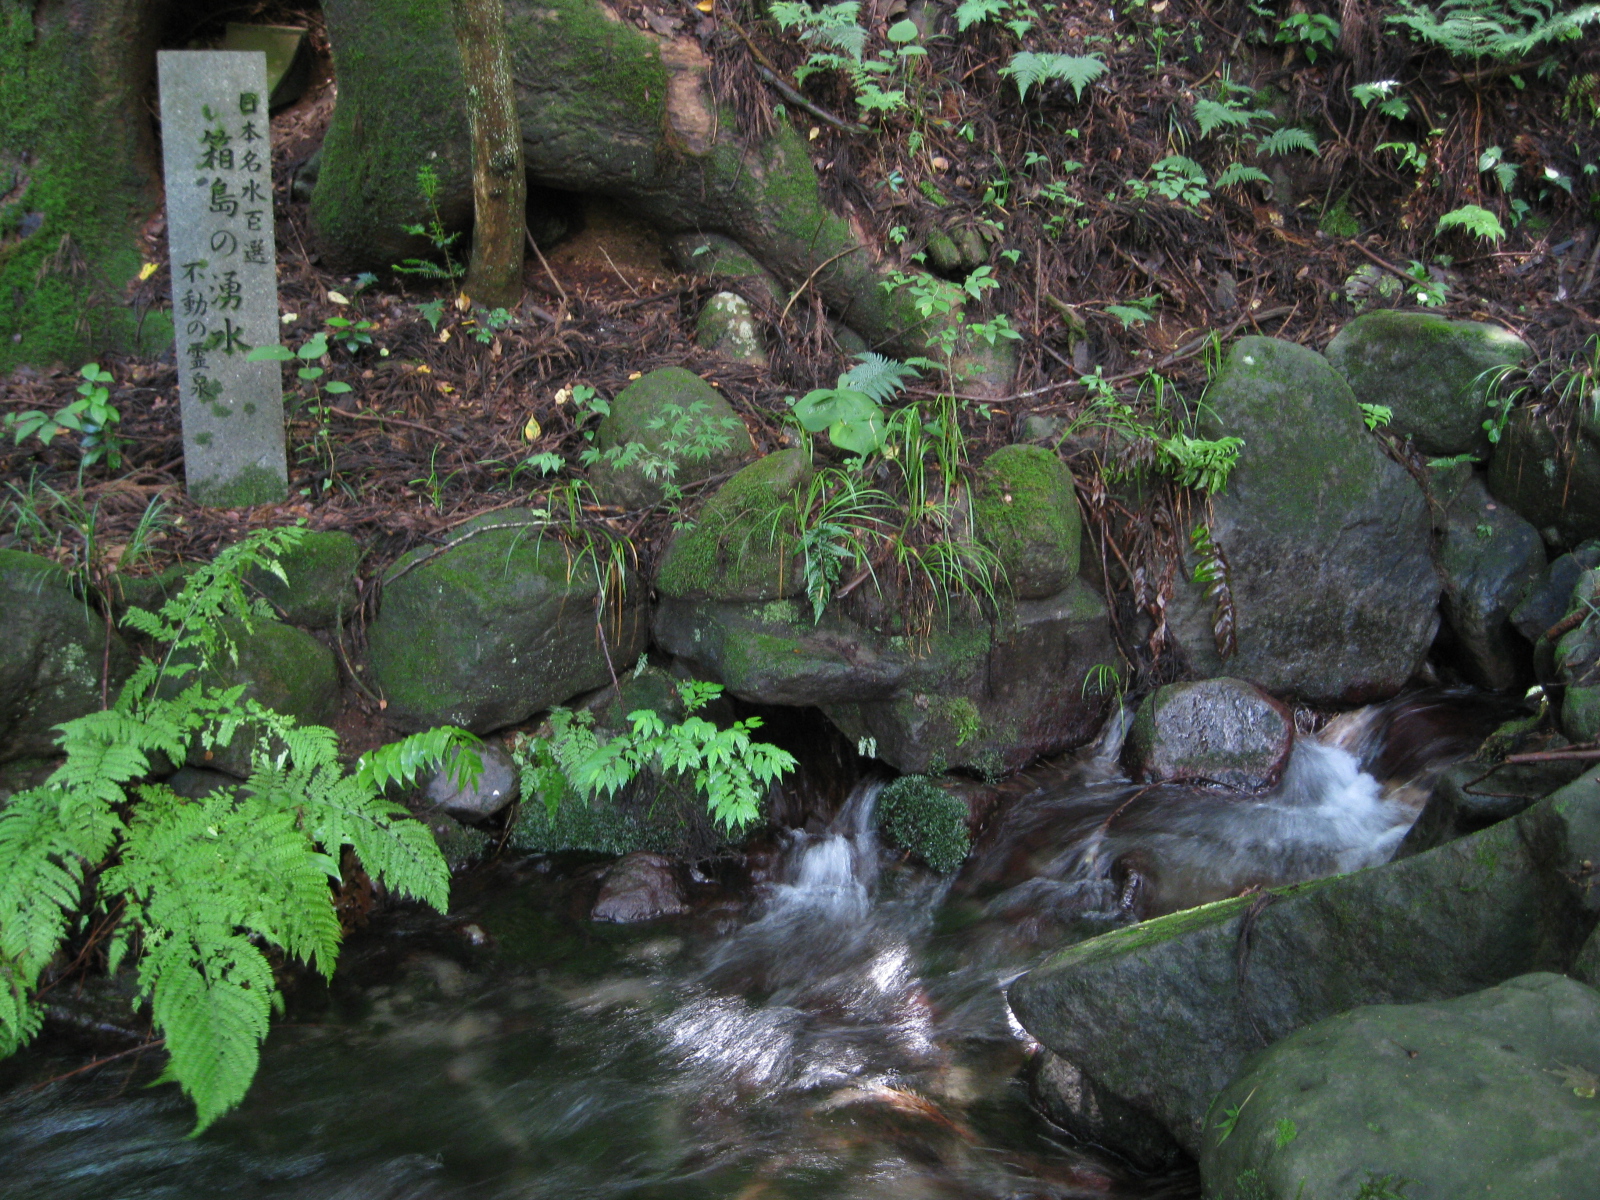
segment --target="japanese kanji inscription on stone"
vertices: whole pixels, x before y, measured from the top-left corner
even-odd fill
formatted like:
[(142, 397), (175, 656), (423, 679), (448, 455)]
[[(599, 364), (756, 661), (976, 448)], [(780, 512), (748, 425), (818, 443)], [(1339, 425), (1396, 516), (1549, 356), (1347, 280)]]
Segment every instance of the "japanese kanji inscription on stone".
[(280, 363), (246, 360), (250, 349), (278, 343), (278, 314), (265, 55), (257, 51), (160, 51), (158, 63), (168, 231), (187, 487), (197, 502), (221, 506), (253, 505), (285, 499), (287, 485)]

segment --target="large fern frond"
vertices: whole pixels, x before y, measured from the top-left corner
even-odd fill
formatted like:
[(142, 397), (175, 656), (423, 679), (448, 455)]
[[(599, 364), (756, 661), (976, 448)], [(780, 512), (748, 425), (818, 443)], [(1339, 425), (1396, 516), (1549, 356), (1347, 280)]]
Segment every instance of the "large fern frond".
[(906, 380), (919, 377), (920, 373), (916, 368), (871, 351), (856, 355), (860, 362), (838, 379), (838, 389), (861, 392), (881, 405), (892, 399), (904, 388)]
[(1013, 56), (1007, 66), (1000, 69), (1000, 74), (1012, 77), (1019, 89), (1019, 98), (1025, 101), (1027, 93), (1032, 87), (1056, 80), (1065, 82), (1072, 86), (1076, 100), (1081, 98), (1084, 88), (1105, 75), (1109, 68), (1098, 54), (1079, 56), (1057, 53), (1039, 53), (1022, 50)]

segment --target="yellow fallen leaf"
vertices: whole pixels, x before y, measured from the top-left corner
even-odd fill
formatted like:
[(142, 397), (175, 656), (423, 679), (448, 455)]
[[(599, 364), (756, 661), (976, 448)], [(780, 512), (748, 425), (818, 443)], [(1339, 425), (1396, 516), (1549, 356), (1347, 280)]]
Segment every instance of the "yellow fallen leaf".
[(286, 325), (295, 322), (298, 318), (298, 314), (294, 313), (285, 313), (280, 318), (280, 323)]
[(442, 381), (436, 381), (436, 386), (440, 392), (447, 395), (452, 393), (456, 390), (451, 385)]
[(448, 342), (452, 332), (448, 329), (444, 329), (439, 332), (437, 340), (442, 343)]
[(140, 269), (138, 276), (139, 282), (147, 281), (150, 277), (154, 275), (159, 268), (159, 264), (155, 262), (145, 262)]
[(415, 369), (418, 373), (431, 374), (431, 368), (426, 364), (417, 364)]
[(642, 376), (642, 372), (633, 372), (628, 377), (630, 381), (640, 379)]
[(819, 137), (821, 132), (820, 127), (812, 126), (808, 132), (808, 140), (814, 141)]
[(554, 404), (558, 407), (562, 406), (572, 399), (572, 387), (567, 385), (558, 390), (553, 397)]
[(714, 0), (699, 0), (695, 5), (697, 10), (708, 14), (713, 11), (714, 4)]
[(527, 421), (522, 431), (522, 436), (525, 441), (532, 442), (538, 439), (542, 432), (542, 427), (535, 416), (530, 416)]
[(454, 303), (459, 312), (466, 312), (470, 310), (472, 302), (469, 296), (464, 292), (458, 295)]
[(326, 294), (329, 301), (338, 305), (347, 305), (351, 302), (343, 294), (337, 291), (331, 290)]

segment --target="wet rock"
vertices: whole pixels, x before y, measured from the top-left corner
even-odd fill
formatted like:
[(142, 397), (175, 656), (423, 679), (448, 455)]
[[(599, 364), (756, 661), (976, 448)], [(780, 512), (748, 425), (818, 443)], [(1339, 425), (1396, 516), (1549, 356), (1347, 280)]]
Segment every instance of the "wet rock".
[(30, 757), (17, 759), (0, 764), (0, 811), (4, 808), (13, 796), (44, 784), (65, 759), (57, 758), (38, 758)]
[(689, 911), (682, 896), (675, 866), (670, 859), (658, 854), (639, 852), (626, 855), (607, 872), (591, 913), (592, 920), (619, 923), (638, 923)]
[(1434, 569), (1424, 494), (1409, 474), (1385, 455), (1367, 429), (1350, 388), (1319, 354), (1279, 339), (1248, 337), (1236, 342), (1207, 395), (1199, 430), (1204, 437), (1239, 436), (1246, 442), (1226, 489), (1211, 500), (1210, 536), (1227, 558), (1238, 652), (1224, 661), (1215, 636), (1216, 601), (1205, 586), (1191, 582), (1196, 562), (1191, 553), (1169, 613), (1170, 626), (1197, 674), (1248, 677), (1273, 694), (1324, 703), (1367, 701), (1396, 694), (1421, 664), (1433, 637), (1440, 584)]
[(314, 629), (332, 629), (353, 613), (357, 602), (356, 571), (361, 555), (360, 545), (352, 535), (338, 531), (308, 531), (297, 545), (284, 553), (278, 562), (287, 579), (262, 570), (251, 571), (245, 578), (247, 586), (256, 590), (279, 612), (286, 623)]
[(1161, 1124), (1118, 1098), (1066, 1060), (1046, 1050), (1039, 1051), (1030, 1082), (1030, 1096), (1046, 1117), (1082, 1144), (1115, 1148), (1117, 1153), (1138, 1169), (1154, 1172), (1170, 1166), (1183, 1157), (1183, 1150)]
[(1072, 583), (1078, 573), (1081, 535), (1081, 518), (1072, 475), (1055, 454), (1038, 446), (1010, 445), (995, 451), (983, 464), (973, 498), (973, 518), (978, 537), (998, 558), (1011, 594), (1020, 599), (1039, 599), (1057, 594)]
[(1565, 623), (1578, 622), (1555, 642), (1553, 660), (1558, 680), (1563, 684), (1560, 721), (1563, 732), (1576, 743), (1588, 743), (1600, 738), (1600, 618), (1595, 615), (1600, 609), (1600, 569), (1583, 572), (1575, 583)]
[(677, 487), (734, 469), (753, 455), (749, 434), (726, 399), (715, 388), (683, 367), (669, 367), (650, 372), (628, 386), (611, 401), (611, 410), (596, 430), (596, 446), (603, 456), (614, 451), (622, 457), (603, 457), (589, 469), (589, 482), (601, 502), (632, 510), (660, 504), (667, 496), (665, 472), (671, 466), (671, 480)]
[(1404, 861), (1175, 913), (1066, 948), (1018, 981), (1010, 990), (1011, 1007), (1028, 1032), (1127, 1104), (1162, 1123), (1189, 1153), (1200, 1152), (1205, 1114), (1213, 1099), (1262, 1047), (1309, 1025), (1361, 1004), (1422, 1002), (1457, 997), (1533, 971), (1566, 971), (1595, 923), (1600, 897), (1586, 883), (1600, 852), (1600, 773), (1598, 768), (1509, 821)]
[[(236, 656), (231, 662), (225, 656), (197, 677), (207, 687), (227, 688), (244, 685), (244, 697), (291, 717), (301, 724), (327, 724), (338, 711), (340, 696), (339, 678), (332, 650), (302, 630), (274, 621), (256, 620), (251, 630), (232, 620), (223, 622), (223, 630), (234, 643)], [(243, 778), (250, 774), (252, 754), (262, 733), (255, 725), (240, 726), (227, 745), (205, 749), (197, 741), (191, 746), (188, 763)], [(162, 685), (164, 694), (173, 694), (195, 681), (193, 676)], [(173, 655), (173, 662), (194, 661), (187, 652), (180, 650)]]
[(662, 599), (655, 624), (657, 644), (684, 661), (698, 676), (719, 681), (735, 696), (756, 703), (820, 706), (850, 739), (874, 739), (876, 756), (905, 772), (928, 772), (963, 765), (982, 771), (1005, 771), (1035, 757), (1088, 742), (1102, 722), (1110, 697), (1085, 684), (1095, 666), (1117, 662), (1102, 600), (1077, 582), (1054, 597), (1019, 602), (995, 625), (958, 620), (923, 637), (880, 635), (829, 609), (815, 625), (793, 600), (748, 605)]
[(1530, 349), (1519, 337), (1496, 325), (1467, 321), (1452, 321), (1431, 313), (1383, 310), (1361, 316), (1347, 324), (1326, 348), (1327, 361), (1346, 379), (1357, 401), (1392, 408), (1391, 430), (1410, 439), (1425, 455), (1450, 456), (1466, 453), (1486, 455), (1490, 444), (1482, 421), (1492, 415), (1486, 406), (1489, 382), (1483, 373), (1524, 360)]
[(1473, 684), (1491, 690), (1507, 690), (1527, 683), (1531, 676), (1531, 646), (1511, 624), (1511, 611), (1547, 563), (1543, 543), (1536, 529), (1507, 506), (1492, 499), (1482, 480), (1474, 474), (1451, 500), (1443, 515), (1438, 559), (1444, 583), (1441, 611), (1452, 636), (1456, 664)]
[(1477, 993), (1435, 1003), (1365, 1006), (1317, 1023), (1268, 1048), (1217, 1097), (1208, 1123), (1200, 1167), (1206, 1198), (1259, 1197), (1266, 1200), (1370, 1195), (1373, 1181), (1387, 1179), (1393, 1196), (1407, 1180), (1409, 1197), (1579, 1197), (1593, 1195), (1600, 1156), (1596, 1070), (1600, 1070), (1600, 992), (1560, 975), (1534, 972)]
[(676, 533), (662, 558), (655, 584), (660, 595), (689, 600), (770, 601), (798, 594), (803, 588), (803, 572), (796, 552), (799, 538), (794, 501), (796, 493), (813, 477), (809, 454), (796, 448), (769, 455), (742, 469), (718, 489), (698, 515), (693, 525)]
[(1600, 431), (1579, 430), (1566, 437), (1555, 432), (1533, 408), (1516, 409), (1490, 461), (1489, 490), (1539, 529), (1548, 543), (1570, 546), (1600, 535)]
[[(572, 554), (566, 546), (540, 534), (540, 518), (527, 510), (507, 510), (470, 521), (454, 533), (459, 544), (407, 571), (426, 550), (403, 557), (388, 574), (381, 613), (368, 629), (372, 678), (389, 702), (388, 715), (406, 728), (418, 729), (449, 722), (482, 734), (504, 727), (609, 681), (611, 673), (595, 630), (596, 617), (604, 619), (611, 660), (620, 667), (634, 661), (648, 637), (648, 616), (642, 588), (628, 578), (618, 606), (614, 593), (603, 611), (596, 610), (600, 584), (592, 557)], [(459, 540), (481, 526), (502, 526)]]
[(470, 825), (464, 825), (446, 815), (436, 812), (427, 821), (436, 844), (452, 873), (458, 873), (481, 863), (494, 844), (495, 838), (488, 832)]
[(1395, 853), (1395, 860), (1414, 855), (1509, 819), (1565, 785), (1582, 773), (1583, 762), (1560, 760), (1536, 763), (1501, 765), (1491, 770), (1491, 764), (1471, 760), (1448, 767), (1436, 780), (1419, 816)]
[(483, 767), (474, 781), (467, 783), (457, 777), (448, 766), (434, 773), (426, 785), (425, 794), (428, 801), (451, 816), (466, 822), (477, 822), (491, 817), (519, 798), (520, 788), (517, 769), (509, 754), (501, 747), (490, 742), (475, 748)]
[(1560, 556), (1546, 566), (1529, 584), (1511, 615), (1512, 625), (1531, 643), (1536, 642), (1565, 615), (1569, 607), (1574, 587), (1582, 572), (1600, 567), (1600, 538), (1582, 543), (1571, 552)]
[[(74, 595), (67, 572), (43, 557), (0, 548), (0, 726), (0, 762), (54, 753), (57, 735), (54, 726), (103, 708), (102, 696), (114, 700), (132, 668), (132, 658), (122, 638), (108, 627), (90, 603)], [(102, 669), (109, 672), (102, 687)]]
[(767, 356), (749, 302), (738, 293), (723, 291), (712, 296), (701, 311), (696, 326), (696, 342), (704, 349), (731, 359), (765, 367)]
[(1278, 781), (1293, 746), (1294, 728), (1291, 713), (1279, 702), (1243, 680), (1224, 678), (1163, 686), (1144, 700), (1129, 733), (1124, 755), (1135, 777), (1142, 782), (1186, 781), (1211, 783), (1246, 791), (1264, 790)]
[(199, 799), (221, 791), (236, 793), (240, 786), (239, 780), (233, 776), (216, 770), (185, 766), (163, 781), (178, 795), (186, 798)]

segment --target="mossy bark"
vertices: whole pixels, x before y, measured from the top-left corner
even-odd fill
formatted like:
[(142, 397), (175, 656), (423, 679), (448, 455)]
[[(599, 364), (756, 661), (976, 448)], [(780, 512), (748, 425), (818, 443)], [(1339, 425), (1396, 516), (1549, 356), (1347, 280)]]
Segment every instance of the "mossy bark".
[(76, 365), (105, 351), (130, 349), (141, 339), (152, 348), (170, 335), (170, 322), (155, 316), (143, 322), (128, 293), (141, 265), (137, 228), (160, 203), (159, 174), (147, 104), (165, 0), (0, 0), (0, 371), (23, 363)]
[(463, 64), (469, 118), (473, 141), (472, 156), (475, 205), (474, 237), (466, 285), (468, 293), (488, 307), (516, 306), (522, 296), (522, 247), (525, 234), (526, 178), (507, 51), (504, 0), (456, 0), (453, 6), (458, 45)]
[[(507, 0), (507, 30), (527, 169), (533, 182), (546, 187), (599, 194), (623, 200), (664, 233), (715, 232), (734, 238), (790, 290), (809, 284), (841, 319), (881, 348), (900, 355), (926, 352), (927, 324), (904, 292), (887, 292), (877, 253), (850, 219), (824, 203), (803, 136), (785, 123), (766, 141), (746, 147), (729, 115), (714, 106), (705, 80), (711, 65), (692, 38), (660, 38), (634, 28), (599, 0)], [(339, 99), (311, 212), (324, 255), (341, 266), (385, 267), (398, 260), (391, 228), (419, 219), (411, 175), (423, 161), (441, 164), (445, 221), (464, 228), (471, 209), (467, 183), (465, 95), (446, 0), (329, 0), (324, 7), (339, 77)]]

